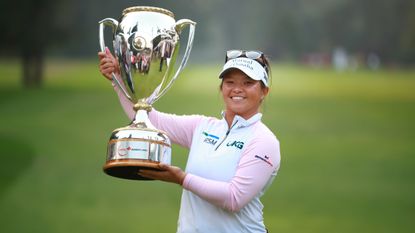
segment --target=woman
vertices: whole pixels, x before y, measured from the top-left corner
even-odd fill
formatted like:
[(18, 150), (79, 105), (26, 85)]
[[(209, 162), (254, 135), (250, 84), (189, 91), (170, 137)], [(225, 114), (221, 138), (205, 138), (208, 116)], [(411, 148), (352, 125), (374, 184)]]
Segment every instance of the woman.
[[(227, 52), (225, 65), (219, 76), (221, 80), (220, 88), (225, 106), (222, 119), (197, 115), (181, 116), (163, 113), (153, 110), (149, 112), (149, 119), (155, 127), (166, 132), (173, 142), (190, 149), (185, 171), (177, 167), (164, 164), (160, 164), (161, 171), (141, 170), (140, 175), (150, 178), (180, 184), (183, 188), (177, 232), (267, 232), (263, 220), (262, 212), (263, 206), (259, 199), (272, 182), (276, 175), (280, 164), (279, 142), (272, 132), (261, 122), (260, 106), (264, 98), (269, 93), (269, 63), (263, 53), (256, 51), (231, 50)], [(101, 73), (110, 80), (112, 71), (119, 75), (116, 61), (107, 49), (107, 53), (99, 53)], [(130, 102), (115, 88), (126, 112), (130, 119), (134, 118), (135, 113)]]

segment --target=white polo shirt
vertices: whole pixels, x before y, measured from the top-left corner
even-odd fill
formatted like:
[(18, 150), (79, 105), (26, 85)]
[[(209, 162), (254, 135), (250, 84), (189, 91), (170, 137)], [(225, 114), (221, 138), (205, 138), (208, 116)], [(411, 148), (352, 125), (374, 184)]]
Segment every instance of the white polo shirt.
[(187, 176), (184, 181), (177, 233), (190, 233), (201, 232), (205, 233), (236, 232), (266, 232), (263, 220), (263, 206), (259, 199), (275, 177), (279, 168), (280, 160), (279, 142), (274, 135), (260, 120), (262, 115), (259, 113), (247, 120), (236, 115), (230, 129), (224, 118), (220, 119), (196, 115), (188, 116), (179, 116), (158, 112), (154, 110), (149, 113), (150, 120), (156, 128), (166, 131), (172, 142), (190, 148), (189, 156), (186, 167)]

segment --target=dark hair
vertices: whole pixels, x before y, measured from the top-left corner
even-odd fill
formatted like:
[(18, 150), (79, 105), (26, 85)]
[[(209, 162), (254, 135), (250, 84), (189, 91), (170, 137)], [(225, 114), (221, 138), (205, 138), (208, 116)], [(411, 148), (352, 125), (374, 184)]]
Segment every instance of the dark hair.
[(268, 56), (264, 54), (263, 58), (264, 58), (263, 60), (266, 67), (267, 67), (266, 71), (268, 76), (269, 86), (271, 85), (272, 81), (272, 73), (271, 69), (270, 60)]

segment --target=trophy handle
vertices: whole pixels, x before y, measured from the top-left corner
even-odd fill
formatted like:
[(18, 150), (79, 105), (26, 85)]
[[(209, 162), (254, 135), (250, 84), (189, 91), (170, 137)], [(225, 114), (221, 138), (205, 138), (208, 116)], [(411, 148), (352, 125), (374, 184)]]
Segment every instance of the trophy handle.
[[(110, 18), (106, 18), (100, 21), (99, 22), (99, 38), (100, 48), (102, 52), (105, 52), (106, 45), (105, 44), (104, 31), (106, 26), (110, 26), (112, 28), (112, 32), (114, 33), (119, 23), (114, 19)], [(121, 92), (130, 100), (132, 100), (131, 96), (128, 93), (125, 89), (124, 87), (117, 78), (115, 74), (116, 73), (112, 73), (112, 80), (114, 80), (119, 89), (123, 91)]]
[(189, 57), (191, 49), (192, 49), (196, 23), (195, 22), (188, 19), (181, 19), (176, 22), (175, 29), (178, 34), (180, 34), (183, 29), (186, 25), (189, 25), (189, 30), (188, 41), (187, 46), (180, 65), (175, 73), (173, 77), (163, 90), (162, 90), (154, 97), (153, 102), (157, 101), (160, 97), (164, 95), (171, 86), (173, 83), (177, 78), (179, 74), (185, 66)]

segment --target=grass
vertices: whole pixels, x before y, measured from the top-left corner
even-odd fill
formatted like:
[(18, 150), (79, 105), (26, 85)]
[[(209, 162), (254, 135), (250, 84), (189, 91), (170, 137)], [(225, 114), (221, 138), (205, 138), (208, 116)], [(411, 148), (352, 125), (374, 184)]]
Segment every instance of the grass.
[[(263, 107), (264, 121), (274, 132), (281, 141), (282, 163), (279, 175), (263, 198), (265, 222), (271, 232), (348, 232), (413, 232), (415, 212), (415, 143), (415, 91), (415, 71), (375, 71), (337, 72), (325, 69), (320, 70), (288, 65), (274, 65), (272, 90)], [(16, 62), (2, 62), (0, 64), (0, 143), (2, 167), (0, 171), (0, 220), (2, 232), (175, 232), (180, 200), (181, 190), (178, 186), (159, 182), (139, 182), (116, 179), (105, 175), (101, 169), (105, 161), (106, 145), (111, 130), (129, 123), (108, 83), (98, 74), (96, 61), (49, 61), (44, 86), (38, 90), (23, 90), (19, 83), (20, 70)], [(178, 114), (196, 113), (219, 116), (222, 106), (217, 77), (219, 67), (199, 67), (194, 65), (186, 68), (171, 90), (154, 105), (157, 109)], [(173, 164), (184, 168), (187, 150), (174, 146)]]

